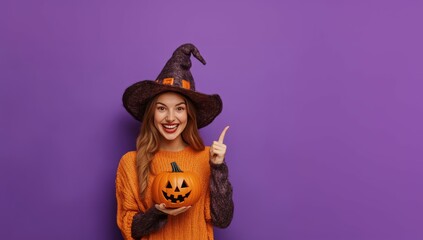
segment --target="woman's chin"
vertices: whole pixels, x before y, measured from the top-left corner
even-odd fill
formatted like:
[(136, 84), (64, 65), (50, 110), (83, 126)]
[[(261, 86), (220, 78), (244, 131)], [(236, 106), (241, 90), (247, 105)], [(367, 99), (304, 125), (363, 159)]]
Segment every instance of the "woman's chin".
[(180, 137), (180, 133), (178, 132), (173, 133), (161, 132), (161, 133), (163, 140), (169, 141), (173, 141), (179, 138)]

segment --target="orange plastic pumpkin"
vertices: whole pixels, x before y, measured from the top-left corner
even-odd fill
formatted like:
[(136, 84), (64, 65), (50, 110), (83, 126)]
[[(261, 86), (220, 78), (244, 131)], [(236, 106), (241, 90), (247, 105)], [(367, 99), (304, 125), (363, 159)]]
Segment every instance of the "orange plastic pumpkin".
[(152, 197), (154, 202), (159, 204), (164, 202), (167, 208), (176, 208), (193, 205), (198, 200), (201, 195), (200, 182), (198, 175), (192, 172), (183, 172), (178, 166), (175, 161), (171, 163), (172, 168), (172, 172), (164, 172), (156, 176), (153, 182), (152, 187)]

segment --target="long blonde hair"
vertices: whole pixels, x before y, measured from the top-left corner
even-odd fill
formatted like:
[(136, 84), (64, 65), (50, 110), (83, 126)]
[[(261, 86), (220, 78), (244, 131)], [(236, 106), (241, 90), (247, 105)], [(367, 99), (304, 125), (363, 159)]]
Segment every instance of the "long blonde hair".
[[(154, 112), (155, 114), (157, 100), (160, 95), (158, 95), (151, 100), (146, 108), (141, 126), (140, 132), (137, 138), (136, 145), (137, 152), (136, 157), (136, 162), (141, 199), (143, 199), (145, 195), (148, 183), (148, 178), (150, 170), (150, 166), (155, 154), (160, 150), (160, 134), (154, 125)], [(204, 150), (205, 148), (204, 144), (197, 127), (195, 107), (189, 99), (181, 95), (181, 97), (185, 100), (187, 113), (188, 117), (187, 124), (184, 130), (181, 134), (183, 141), (189, 145), (193, 149), (197, 151)]]

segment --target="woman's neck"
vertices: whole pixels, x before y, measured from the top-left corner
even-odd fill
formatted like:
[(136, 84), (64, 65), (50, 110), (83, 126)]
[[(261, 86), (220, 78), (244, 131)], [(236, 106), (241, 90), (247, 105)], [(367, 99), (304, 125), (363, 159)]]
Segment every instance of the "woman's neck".
[(160, 150), (169, 151), (174, 151), (174, 152), (183, 150), (187, 145), (183, 140), (182, 137), (179, 137), (171, 141), (162, 138), (160, 142)]

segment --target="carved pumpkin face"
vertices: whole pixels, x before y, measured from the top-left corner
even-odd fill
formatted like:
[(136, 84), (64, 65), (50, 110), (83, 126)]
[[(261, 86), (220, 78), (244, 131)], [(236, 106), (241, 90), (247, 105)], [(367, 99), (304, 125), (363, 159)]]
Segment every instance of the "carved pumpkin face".
[(172, 162), (172, 172), (164, 172), (158, 175), (154, 180), (152, 186), (152, 196), (155, 203), (165, 203), (167, 208), (178, 208), (184, 206), (189, 206), (194, 204), (199, 198), (201, 194), (200, 184), (200, 180), (198, 176), (194, 173), (190, 172), (182, 172), (179, 168), (176, 162)]

